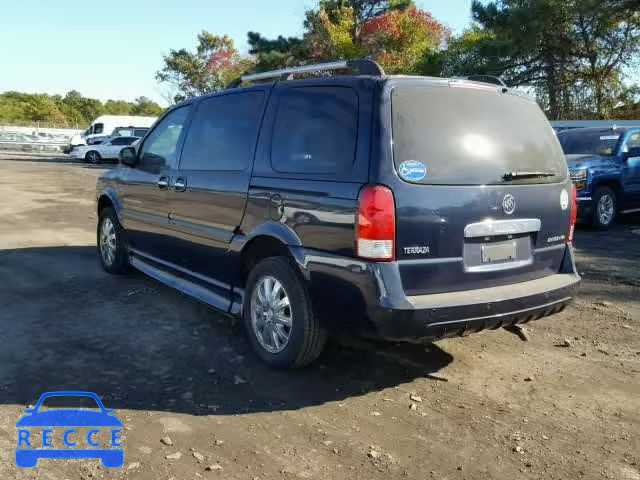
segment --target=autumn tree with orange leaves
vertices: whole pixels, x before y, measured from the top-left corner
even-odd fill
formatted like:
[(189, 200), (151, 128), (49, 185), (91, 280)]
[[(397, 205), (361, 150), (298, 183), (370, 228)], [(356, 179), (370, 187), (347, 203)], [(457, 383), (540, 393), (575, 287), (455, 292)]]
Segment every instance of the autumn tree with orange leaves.
[(397, 9), (389, 11), (365, 22), (359, 32), (358, 42), (365, 53), (378, 61), (388, 73), (402, 73), (406, 74), (419, 73), (423, 60), (428, 52), (434, 52), (443, 47), (450, 36), (450, 30), (435, 19), (429, 12), (411, 6), (403, 10)]
[(173, 91), (172, 95), (174, 102), (190, 97), (221, 90), (225, 88), (234, 80), (253, 67), (254, 63), (252, 59), (241, 55), (236, 48), (232, 39), (226, 35), (220, 36), (204, 31), (197, 36), (198, 43), (194, 52), (183, 48), (179, 50), (171, 50), (164, 58), (164, 67), (156, 73), (156, 79), (167, 84)]
[(248, 57), (240, 55), (229, 37), (217, 35), (204, 31), (199, 34), (195, 52), (184, 49), (170, 51), (164, 58), (164, 66), (156, 75), (157, 79), (174, 90), (173, 96), (176, 100), (223, 89), (233, 80), (244, 73), (269, 70), (307, 63), (368, 57), (379, 61), (388, 73), (419, 73), (421, 61), (429, 54), (444, 46), (450, 35), (449, 30), (429, 13), (416, 7), (412, 0), (321, 0), (317, 8), (306, 12), (302, 37), (279, 37), (274, 40), (267, 39), (255, 32), (249, 32), (248, 39), (250, 48)]

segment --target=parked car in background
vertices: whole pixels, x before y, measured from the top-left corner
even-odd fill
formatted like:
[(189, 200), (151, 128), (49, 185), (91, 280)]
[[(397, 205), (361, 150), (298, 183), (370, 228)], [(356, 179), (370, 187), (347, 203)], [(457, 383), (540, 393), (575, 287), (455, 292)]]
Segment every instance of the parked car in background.
[(114, 137), (104, 141), (101, 143), (92, 145), (80, 146), (73, 148), (70, 153), (71, 157), (84, 160), (89, 163), (97, 164), (104, 160), (114, 159), (118, 159), (119, 154), (122, 149), (131, 145), (139, 139), (139, 137)]
[(613, 128), (614, 126), (621, 127), (635, 127), (640, 126), (640, 119), (636, 120), (630, 120), (611, 119), (607, 120), (555, 120), (550, 122), (553, 128), (557, 131), (579, 128)]
[(131, 127), (117, 127), (113, 132), (112, 136), (114, 137), (117, 136), (136, 137), (143, 138), (149, 130), (149, 128), (139, 127), (141, 128)]
[[(295, 68), (243, 77), (244, 82), (272, 81), (189, 99), (171, 107), (136, 147), (121, 150), (122, 167), (105, 172), (97, 183), (97, 246), (104, 270), (121, 274), (131, 266), (231, 315), (243, 318), (250, 343), (261, 360), (277, 368), (299, 367), (315, 360), (322, 351), (328, 332), (346, 329), (363, 335), (395, 341), (419, 341), (453, 336), (530, 321), (560, 312), (574, 296), (579, 280), (571, 250), (576, 199), (562, 151), (548, 120), (534, 100), (505, 86), (459, 79), (389, 76), (373, 61), (351, 61)], [(293, 80), (294, 74), (356, 68), (361, 74)]]
[(557, 134), (558, 138), (565, 154), (572, 180), (577, 189), (578, 215), (580, 221), (601, 229), (608, 229), (614, 221), (618, 213), (628, 213), (640, 210), (640, 127), (597, 127), (567, 130)]
[[(111, 137), (115, 135), (114, 133), (117, 129), (121, 129), (125, 128), (131, 130), (138, 128), (142, 128), (149, 129), (157, 119), (157, 117), (141, 116), (126, 116), (104, 115), (97, 118), (93, 121), (85, 132), (73, 136), (70, 140), (70, 146), (73, 147), (81, 145), (92, 145)], [(136, 136), (134, 131), (128, 136)]]

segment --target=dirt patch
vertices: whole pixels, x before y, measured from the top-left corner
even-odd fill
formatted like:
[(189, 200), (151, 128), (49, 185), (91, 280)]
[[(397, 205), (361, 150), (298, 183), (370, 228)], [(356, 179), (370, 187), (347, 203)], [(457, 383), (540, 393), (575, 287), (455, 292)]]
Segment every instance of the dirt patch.
[[(0, 478), (54, 479), (97, 478), (171, 479), (200, 478), (431, 478), (435, 479), (516, 478), (589, 478), (640, 479), (640, 249), (637, 235), (638, 217), (627, 217), (608, 234), (580, 229), (577, 234), (578, 268), (585, 278), (579, 299), (564, 313), (526, 325), (528, 342), (502, 329), (424, 346), (374, 344), (367, 342), (333, 342), (315, 367), (292, 373), (271, 371), (253, 358), (239, 325), (198, 303), (139, 274), (111, 277), (100, 269), (93, 245), (96, 221), (93, 202), (95, 179), (103, 169), (70, 162), (64, 157), (2, 156), (0, 163), (0, 263)], [(15, 421), (43, 392), (68, 389), (95, 391), (124, 423), (125, 467), (107, 471), (95, 460), (74, 461), (42, 460), (35, 469), (20, 470), (12, 463), (17, 440)]]

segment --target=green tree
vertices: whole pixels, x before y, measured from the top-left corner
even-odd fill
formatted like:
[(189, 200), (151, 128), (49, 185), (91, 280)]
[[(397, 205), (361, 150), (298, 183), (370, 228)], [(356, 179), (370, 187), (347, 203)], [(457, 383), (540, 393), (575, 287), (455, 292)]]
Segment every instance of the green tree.
[(253, 67), (253, 60), (240, 55), (230, 37), (215, 35), (204, 30), (197, 36), (197, 45), (194, 53), (186, 49), (172, 50), (164, 58), (164, 66), (156, 74), (156, 79), (169, 84), (178, 92), (175, 99), (177, 101), (189, 97), (222, 90), (247, 70)]
[(632, 85), (621, 92), (617, 99), (617, 104), (614, 110), (616, 119), (627, 119), (631, 120), (640, 118), (640, 85)]
[(130, 108), (131, 115), (150, 116), (160, 116), (164, 110), (164, 109), (147, 97), (143, 96), (138, 97)]
[(130, 102), (119, 100), (107, 100), (104, 105), (102, 112), (109, 115), (131, 115), (132, 106)]
[[(310, 60), (318, 61), (343, 60), (361, 57), (363, 53), (356, 36), (357, 26), (356, 17), (353, 7), (341, 6), (330, 10), (322, 8), (318, 11), (307, 12), (307, 18), (305, 24), (307, 30), (304, 39), (310, 53)], [(323, 2), (327, 3), (337, 3), (335, 2)]]
[(289, 67), (297, 64), (308, 56), (306, 46), (302, 38), (278, 36), (275, 40), (270, 40), (264, 37), (258, 32), (248, 32), (248, 43), (250, 47), (249, 53), (255, 56), (256, 63), (254, 69), (257, 72), (267, 71)]
[(621, 0), (574, 0), (574, 25), (572, 37), (577, 48), (575, 54), (583, 67), (581, 71), (581, 77), (589, 85), (592, 94), (595, 113), (601, 117), (609, 116), (616, 106), (616, 97), (622, 95), (626, 88), (621, 81), (622, 68), (631, 67), (640, 51), (640, 5), (637, 1)]
[(467, 70), (470, 65), (468, 59), (477, 58), (480, 72), (502, 76), (511, 86), (526, 86), (533, 90), (551, 118), (605, 118), (612, 114), (613, 100), (623, 87), (621, 81), (625, 68), (629, 68), (640, 47), (640, 17), (636, 0), (497, 0), (485, 4), (475, 0), (472, 6), (473, 18), (486, 35), (474, 42), (458, 44), (459, 50), (448, 57), (449, 65)]
[(62, 123), (66, 121), (64, 113), (60, 108), (55, 98), (45, 94), (27, 94), (13, 91), (11, 92), (6, 92), (0, 96), (0, 118), (4, 122), (40, 122), (47, 121), (57, 123)]
[(67, 93), (60, 103), (66, 117), (71, 118), (81, 123), (87, 123), (97, 117), (102, 113), (103, 105), (99, 100), (90, 98), (83, 97), (78, 91), (72, 90)]
[(450, 77), (480, 74), (493, 74), (497, 71), (501, 71), (501, 65), (494, 65), (495, 57), (485, 54), (486, 44), (493, 40), (493, 34), (475, 24), (457, 36), (450, 39), (447, 44), (446, 48), (438, 51), (428, 51), (423, 61), (422, 74)]
[(0, 93), (0, 121), (4, 123), (41, 122), (78, 127), (86, 125), (97, 117), (104, 114), (117, 115), (138, 115), (159, 116), (164, 109), (148, 98), (143, 96), (137, 98), (134, 103), (120, 100), (108, 100), (104, 104), (98, 100), (84, 97), (77, 91), (70, 91), (63, 97), (59, 95), (31, 94), (12, 91)]

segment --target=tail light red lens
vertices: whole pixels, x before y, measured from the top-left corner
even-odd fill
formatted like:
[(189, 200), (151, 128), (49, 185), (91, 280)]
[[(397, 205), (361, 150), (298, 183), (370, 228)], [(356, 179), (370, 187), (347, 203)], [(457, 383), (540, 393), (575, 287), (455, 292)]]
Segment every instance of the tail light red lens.
[(391, 190), (387, 187), (379, 185), (368, 185), (361, 189), (358, 200), (358, 208), (356, 226), (356, 255), (367, 260), (382, 261), (391, 261), (395, 259), (395, 229), (396, 225), (394, 196)]
[(577, 219), (577, 191), (575, 185), (572, 185), (572, 191), (571, 195), (572, 197), (571, 206), (570, 221), (568, 239), (566, 243), (573, 244), (574, 232)]

